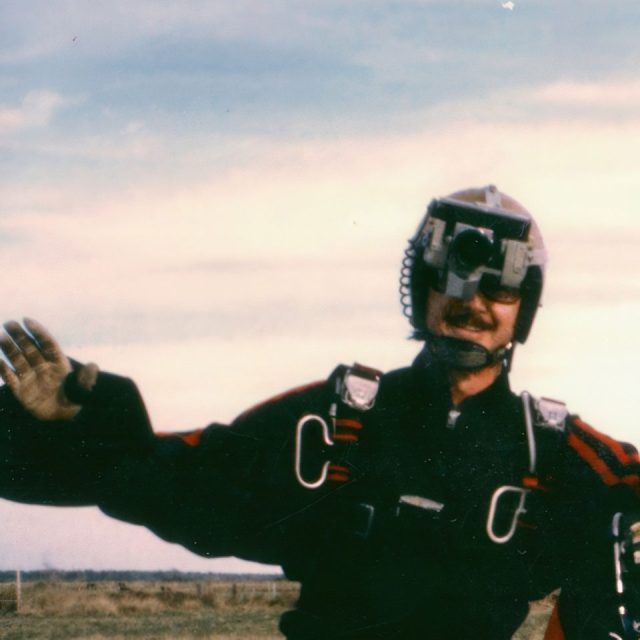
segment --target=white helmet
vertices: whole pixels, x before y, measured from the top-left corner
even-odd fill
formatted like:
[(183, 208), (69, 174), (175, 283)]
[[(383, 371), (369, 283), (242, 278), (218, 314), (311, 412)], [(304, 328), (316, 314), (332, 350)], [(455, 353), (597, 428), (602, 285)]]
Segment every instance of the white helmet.
[(434, 288), (452, 297), (469, 299), (479, 291), (489, 297), (508, 296), (510, 291), (522, 300), (514, 333), (514, 340), (524, 344), (530, 331), (541, 296), (547, 255), (540, 232), (530, 213), (514, 199), (498, 191), (494, 184), (481, 188), (469, 188), (431, 202), (423, 219), (405, 251), (400, 280), (400, 290), (403, 312), (414, 328), (414, 338), (426, 339), (426, 308), (429, 289)]

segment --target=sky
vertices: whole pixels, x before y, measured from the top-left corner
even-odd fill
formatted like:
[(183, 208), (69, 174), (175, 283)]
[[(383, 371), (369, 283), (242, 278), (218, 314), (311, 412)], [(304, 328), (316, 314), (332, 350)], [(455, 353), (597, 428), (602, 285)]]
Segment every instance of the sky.
[[(567, 401), (571, 411), (614, 437), (640, 444), (634, 417), (640, 316), (640, 218), (639, 213), (640, 143), (640, 5), (634, 0), (616, 2), (368, 0), (287, 0), (91, 2), (87, 0), (1, 1), (0, 8), (0, 294), (3, 320), (36, 317), (55, 334), (69, 356), (136, 379), (157, 430), (184, 430), (230, 419), (251, 405), (284, 389), (327, 376), (337, 363), (359, 361), (384, 370), (407, 365), (418, 351), (400, 311), (397, 290), (401, 254), (430, 200), (467, 186), (494, 183), (524, 204), (538, 220), (550, 255), (543, 302), (530, 339), (517, 349), (512, 378), (513, 389)], [(232, 560), (206, 560), (156, 539), (143, 528), (110, 520), (96, 509), (57, 509), (0, 502), (0, 569), (91, 568), (213, 570), (273, 570)]]

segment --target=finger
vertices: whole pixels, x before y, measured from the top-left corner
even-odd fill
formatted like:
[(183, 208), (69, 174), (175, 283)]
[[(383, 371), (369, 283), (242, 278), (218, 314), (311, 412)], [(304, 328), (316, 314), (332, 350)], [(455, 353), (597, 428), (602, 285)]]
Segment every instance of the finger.
[(87, 391), (91, 391), (96, 383), (99, 370), (98, 365), (92, 362), (89, 362), (81, 367), (76, 374), (76, 379), (78, 386), (79, 386)]
[(44, 363), (45, 359), (34, 339), (26, 333), (20, 324), (14, 321), (8, 321), (4, 326), (7, 332), (22, 352), (30, 366), (34, 368)]
[(24, 318), (24, 324), (30, 332), (36, 339), (39, 345), (42, 354), (47, 361), (58, 363), (67, 363), (67, 359), (57, 342), (49, 332), (42, 324), (35, 320), (30, 318)]
[(15, 344), (8, 336), (5, 335), (0, 337), (0, 349), (8, 360), (19, 377), (24, 375), (32, 370), (32, 369), (25, 357)]
[(0, 360), (0, 377), (9, 387), (17, 398), (20, 384), (19, 380), (14, 371), (10, 368), (6, 362)]

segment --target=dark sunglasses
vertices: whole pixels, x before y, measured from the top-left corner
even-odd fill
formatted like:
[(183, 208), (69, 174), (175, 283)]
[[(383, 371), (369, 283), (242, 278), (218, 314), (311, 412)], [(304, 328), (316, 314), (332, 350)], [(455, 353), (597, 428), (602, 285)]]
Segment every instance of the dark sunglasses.
[[(505, 304), (514, 304), (520, 300), (522, 296), (522, 291), (518, 288), (503, 286), (498, 275), (485, 273), (481, 277), (478, 288), (478, 293), (490, 301)], [(441, 293), (444, 293), (446, 288), (443, 275), (444, 274), (440, 274), (436, 281), (435, 289)]]
[(484, 274), (481, 279), (479, 285), (479, 292), (486, 298), (492, 301), (504, 304), (513, 304), (521, 299), (521, 292), (519, 288), (507, 287), (501, 284), (499, 276), (492, 274)]

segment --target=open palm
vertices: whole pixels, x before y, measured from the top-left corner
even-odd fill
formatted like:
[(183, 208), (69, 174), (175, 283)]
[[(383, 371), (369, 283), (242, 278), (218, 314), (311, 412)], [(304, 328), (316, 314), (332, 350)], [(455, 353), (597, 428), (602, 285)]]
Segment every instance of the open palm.
[(71, 364), (60, 348), (56, 341), (40, 323), (31, 319), (24, 319), (24, 327), (14, 320), (4, 324), (6, 334), (0, 337), (0, 347), (7, 361), (0, 361), (0, 376), (9, 387), (18, 401), (35, 417), (41, 420), (70, 420), (80, 411), (80, 405), (70, 402), (64, 394), (64, 380), (72, 369)]

